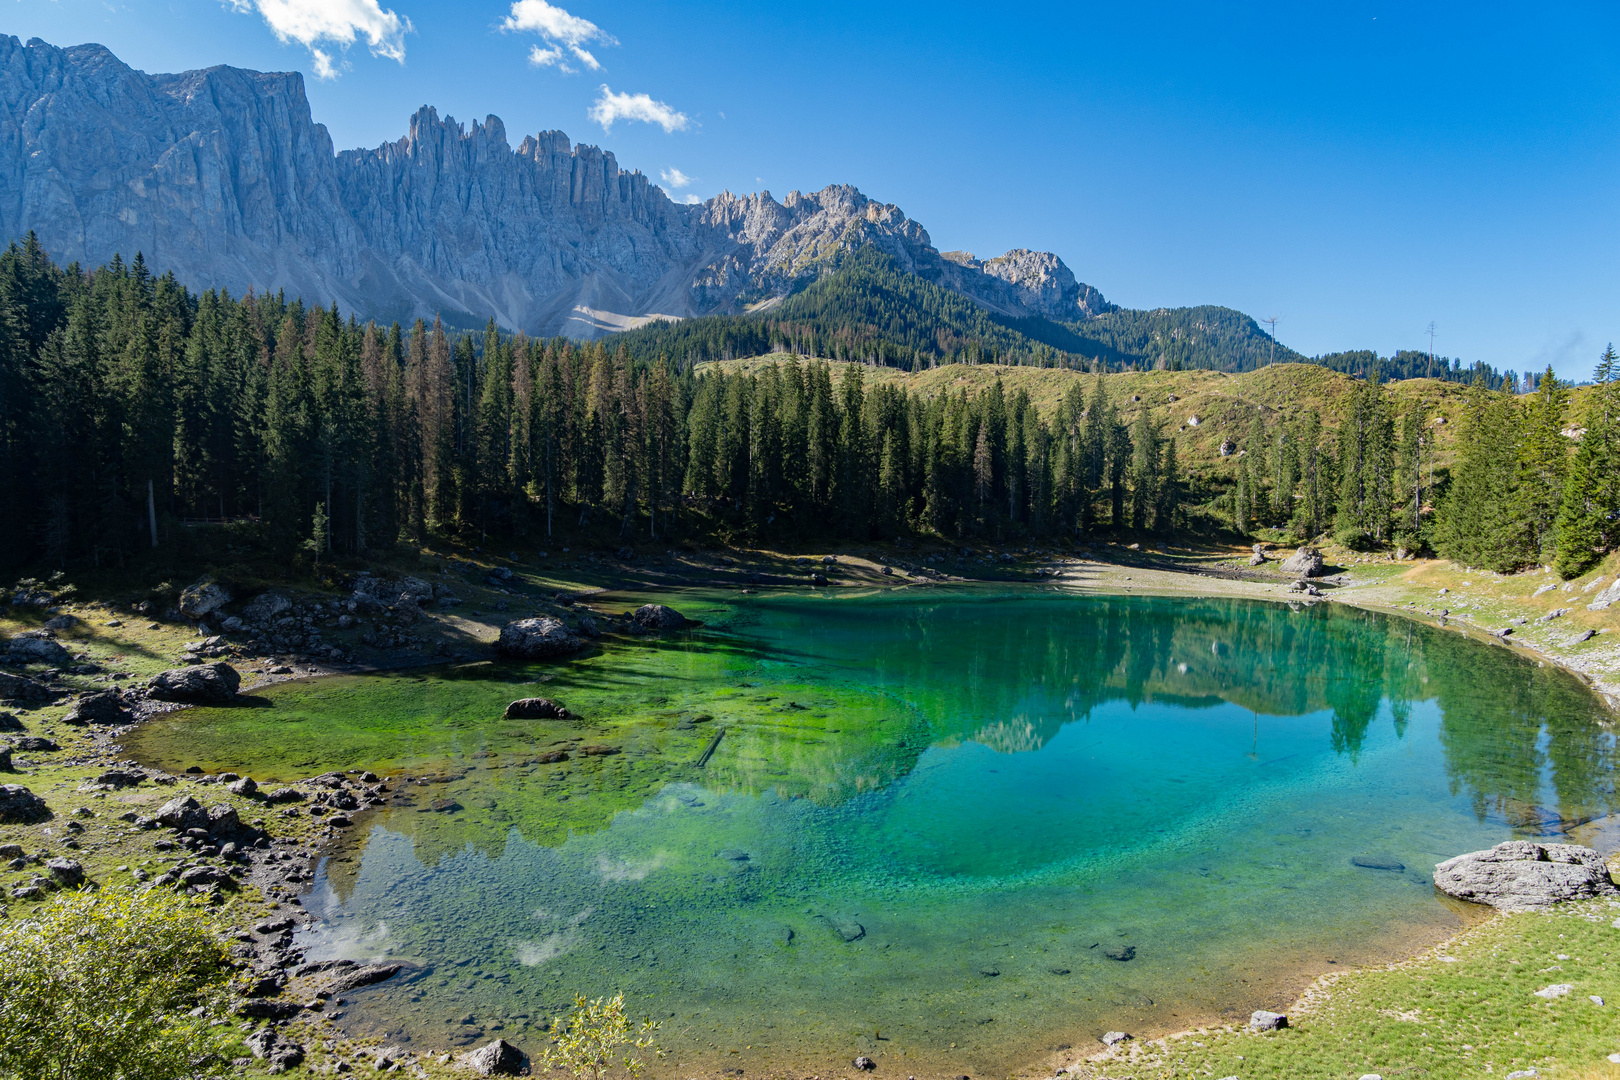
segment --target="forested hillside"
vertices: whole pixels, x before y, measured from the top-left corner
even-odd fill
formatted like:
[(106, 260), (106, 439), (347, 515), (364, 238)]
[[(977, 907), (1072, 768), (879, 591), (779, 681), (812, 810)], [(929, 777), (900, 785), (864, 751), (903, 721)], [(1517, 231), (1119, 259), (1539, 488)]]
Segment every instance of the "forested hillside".
[(756, 314), (655, 323), (616, 337), (638, 360), (666, 356), (683, 363), (701, 363), (783, 351), (917, 371), (948, 363), (995, 363), (1101, 371), (1201, 368), (1231, 371), (1249, 370), (1270, 362), (1303, 359), (1285, 346), (1275, 345), (1251, 318), (1228, 308), (1208, 307), (1143, 311), (1113, 310), (1086, 321), (1058, 322), (1036, 317), (1014, 319), (996, 315), (966, 298), (901, 269), (893, 259), (869, 246), (849, 255), (834, 272)]
[(544, 542), (559, 535), (587, 542), (894, 537), (911, 533), (999, 542), (1081, 539), (1096, 533), (1254, 533), (1304, 540), (1328, 533), (1353, 546), (1427, 545), (1470, 564), (1507, 569), (1550, 558), (1573, 574), (1620, 540), (1620, 375), (1610, 352), (1578, 405), (1549, 372), (1532, 398), (1423, 379), (1389, 385), (1300, 364), (1235, 375), (1186, 371), (1094, 375), (1062, 370), (971, 365), (918, 372), (794, 359), (693, 368), (607, 346), (498, 334), (449, 334), (440, 324), (382, 328), (280, 297), (192, 294), (136, 261), (88, 271), (56, 268), (32, 242), (0, 255), (0, 511), (14, 527), (3, 557), (14, 568), (38, 563), (111, 565), (182, 541), (189, 527), (230, 520), (241, 542), (316, 560), (440, 537)]

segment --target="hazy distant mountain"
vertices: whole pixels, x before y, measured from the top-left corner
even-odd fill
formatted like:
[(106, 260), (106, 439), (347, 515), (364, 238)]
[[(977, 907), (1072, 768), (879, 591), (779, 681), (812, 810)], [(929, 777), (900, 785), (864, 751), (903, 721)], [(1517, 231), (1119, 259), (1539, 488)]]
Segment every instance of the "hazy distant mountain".
[(0, 35), (0, 242), (34, 230), (53, 257), (93, 264), (143, 251), (148, 264), (199, 288), (278, 290), (383, 320), (443, 314), (453, 323), (480, 324), (491, 315), (510, 329), (588, 337), (635, 326), (654, 316), (682, 317), (765, 310), (827, 272), (844, 252), (874, 247), (903, 271), (963, 296), (1002, 318), (1077, 322), (1115, 309), (1052, 254), (1021, 250), (984, 262), (962, 253), (938, 253), (921, 224), (845, 185), (786, 196), (722, 194), (698, 205), (677, 204), (638, 171), (621, 171), (613, 155), (553, 131), (525, 137), (514, 150), (498, 117), (465, 127), (425, 106), (411, 118), (407, 136), (375, 149), (335, 152), (326, 128), (312, 120), (301, 74), (255, 72), (223, 66), (171, 75), (136, 72), (99, 44), (62, 48)]

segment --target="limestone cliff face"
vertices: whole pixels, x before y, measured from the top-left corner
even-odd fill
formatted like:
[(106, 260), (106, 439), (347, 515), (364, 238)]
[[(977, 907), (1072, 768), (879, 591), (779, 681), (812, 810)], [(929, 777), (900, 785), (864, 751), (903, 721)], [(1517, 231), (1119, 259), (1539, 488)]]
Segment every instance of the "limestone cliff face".
[(592, 337), (661, 316), (679, 317), (765, 308), (828, 271), (841, 253), (874, 244), (906, 268), (1007, 315), (1083, 320), (1111, 307), (1052, 254), (1019, 250), (982, 263), (968, 255), (941, 256), (920, 224), (844, 184), (813, 193), (721, 195), (699, 205), (677, 204), (640, 172), (621, 170), (613, 154), (552, 131), (525, 137), (514, 150), (498, 117), (466, 127), (424, 106), (398, 142), (335, 154), (327, 129), (313, 121), (300, 75), (222, 68), (155, 76), (133, 70), (98, 44), (66, 48), (0, 35), (0, 243), (34, 230), (54, 257), (92, 265), (140, 251), (154, 268), (171, 270), (192, 288), (278, 290), (383, 320), (445, 315), (457, 322), (496, 321), (534, 333)]

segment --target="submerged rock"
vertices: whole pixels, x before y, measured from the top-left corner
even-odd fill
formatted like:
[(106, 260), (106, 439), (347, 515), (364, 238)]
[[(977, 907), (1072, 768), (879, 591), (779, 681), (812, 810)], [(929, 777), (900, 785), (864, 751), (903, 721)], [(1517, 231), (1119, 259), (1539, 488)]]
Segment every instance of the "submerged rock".
[(660, 604), (647, 604), (637, 609), (631, 614), (631, 619), (638, 628), (647, 631), (660, 631), (678, 629), (687, 626), (689, 621), (683, 615), (671, 608)]
[(1131, 944), (1103, 949), (1103, 955), (1108, 959), (1119, 962), (1128, 962), (1134, 959), (1136, 954), (1136, 947)]
[(526, 698), (513, 701), (506, 708), (503, 716), (507, 719), (569, 719), (573, 716), (563, 705), (551, 699), (545, 698)]
[(216, 704), (228, 702), (235, 697), (240, 686), (240, 675), (231, 665), (221, 662), (211, 664), (197, 665), (168, 670), (153, 677), (148, 684), (148, 693), (156, 699), (191, 704)]
[(1354, 866), (1362, 868), (1394, 872), (1403, 872), (1405, 868), (1404, 864), (1388, 856), (1376, 856), (1358, 855), (1352, 857), (1349, 861)]
[(1434, 876), (1435, 886), (1452, 897), (1511, 911), (1540, 909), (1563, 901), (1620, 895), (1611, 879), (1602, 856), (1590, 847), (1566, 844), (1540, 844), (1528, 841), (1507, 841), (1488, 850), (1464, 854), (1436, 865)]
[(495, 648), (502, 655), (522, 659), (542, 659), (571, 654), (582, 648), (583, 642), (560, 620), (544, 616), (511, 622), (501, 629)]

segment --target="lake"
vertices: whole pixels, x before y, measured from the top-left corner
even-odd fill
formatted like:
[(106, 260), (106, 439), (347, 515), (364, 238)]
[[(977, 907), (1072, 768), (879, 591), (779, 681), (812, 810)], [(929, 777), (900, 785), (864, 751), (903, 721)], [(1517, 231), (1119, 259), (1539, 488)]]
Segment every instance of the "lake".
[[(322, 918), (301, 940), (312, 958), (390, 958), (415, 965), (409, 975), (349, 996), (347, 1029), (444, 1047), (501, 1035), (532, 1052), (544, 1045), (543, 1023), (575, 995), (625, 993), (631, 1011), (661, 1019), (670, 1056), (652, 1075), (842, 1069), (864, 1052), (888, 1072), (981, 1076), (1092, 1048), (1105, 1029), (1150, 1034), (1283, 1005), (1318, 973), (1395, 957), (1456, 930), (1470, 913), (1433, 892), (1432, 864), (1513, 836), (1551, 836), (1614, 809), (1615, 742), (1597, 702), (1572, 675), (1438, 628), (1337, 606), (986, 589), (662, 597), (705, 626), (668, 637), (616, 641), (574, 662), (460, 667), (287, 683), (262, 691), (253, 707), (190, 710), (145, 724), (127, 744), (140, 760), (177, 771), (193, 764), (284, 782), (342, 768), (410, 778), (397, 802), (367, 816), (323, 865), (304, 904)], [(580, 716), (576, 721), (504, 721), (505, 703), (526, 696), (554, 697)]]

